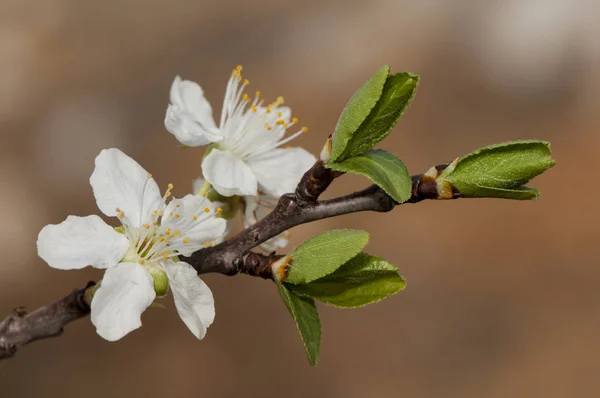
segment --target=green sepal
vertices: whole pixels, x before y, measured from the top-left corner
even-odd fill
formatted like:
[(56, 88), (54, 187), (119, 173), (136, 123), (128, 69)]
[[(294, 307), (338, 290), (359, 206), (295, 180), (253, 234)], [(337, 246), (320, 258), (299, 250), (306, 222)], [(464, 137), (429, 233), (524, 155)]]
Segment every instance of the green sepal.
[(278, 291), (283, 301), (294, 320), (298, 331), (302, 339), (310, 365), (314, 366), (318, 363), (321, 335), (321, 325), (319, 315), (314, 300), (310, 298), (300, 296), (291, 291), (285, 286), (279, 283), (276, 283)]
[(166, 296), (169, 290), (169, 281), (167, 275), (163, 269), (157, 266), (151, 266), (146, 268), (151, 276), (153, 280), (153, 285), (156, 295), (156, 297), (160, 298)]

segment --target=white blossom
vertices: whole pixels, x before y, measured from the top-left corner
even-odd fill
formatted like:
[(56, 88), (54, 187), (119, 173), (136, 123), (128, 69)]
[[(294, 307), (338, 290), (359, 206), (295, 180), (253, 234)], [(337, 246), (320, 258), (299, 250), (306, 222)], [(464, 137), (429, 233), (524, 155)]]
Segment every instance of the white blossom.
[(242, 91), (250, 83), (241, 76), (241, 68), (239, 65), (233, 72), (226, 89), (219, 126), (213, 120), (211, 107), (198, 84), (176, 77), (171, 87), (170, 101), (165, 120), (166, 129), (182, 143), (189, 146), (198, 146), (214, 143), (209, 152), (202, 162), (203, 177), (223, 196), (258, 196), (260, 191), (275, 198), (294, 190), (302, 175), (316, 160), (314, 156), (302, 148), (289, 148), (284, 145), (308, 130), (304, 127), (286, 137), (286, 131), (297, 125), (298, 119), (292, 118), (290, 108), (282, 106), (284, 100), (280, 96), (275, 102), (265, 105), (261, 97), (260, 92), (256, 92), (253, 99)]
[(117, 217), (121, 223), (120, 231), (108, 225), (97, 215), (82, 217), (70, 216), (60, 224), (44, 226), (38, 237), (38, 254), (52, 267), (60, 269), (80, 269), (89, 265), (106, 270), (99, 289), (95, 293), (91, 305), (91, 319), (99, 335), (110, 341), (117, 340), (141, 326), (141, 314), (154, 300), (157, 295), (165, 295), (169, 288), (173, 292), (176, 308), (182, 320), (197, 338), (203, 338), (215, 315), (212, 292), (200, 278), (192, 266), (178, 259), (178, 255), (190, 255), (195, 251), (210, 245), (224, 233), (227, 221), (214, 216), (221, 211), (203, 196), (192, 195), (170, 200), (172, 185), (161, 196), (157, 183), (138, 163), (117, 149), (108, 149), (101, 152), (96, 159), (95, 168), (90, 180), (99, 209), (107, 216)]

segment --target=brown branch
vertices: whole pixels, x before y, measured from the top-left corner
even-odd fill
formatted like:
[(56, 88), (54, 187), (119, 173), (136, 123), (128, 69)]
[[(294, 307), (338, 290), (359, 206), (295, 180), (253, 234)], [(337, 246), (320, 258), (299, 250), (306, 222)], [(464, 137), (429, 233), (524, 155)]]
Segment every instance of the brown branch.
[[(341, 173), (331, 171), (319, 160), (303, 176), (294, 193), (283, 195), (274, 210), (264, 218), (225, 242), (196, 252), (189, 257), (180, 256), (182, 260), (191, 264), (200, 274), (212, 272), (230, 275), (241, 273), (268, 279), (273, 279), (271, 265), (283, 256), (272, 253), (268, 255), (251, 252), (258, 245), (297, 225), (345, 214), (366, 211), (387, 212), (400, 204), (375, 185), (351, 194), (333, 199), (319, 201), (318, 198)], [(28, 314), (20, 308), (0, 323), (0, 360), (11, 357), (23, 346), (34, 341), (59, 336), (68, 323), (86, 316), (90, 313), (91, 294), (94, 283), (90, 282), (85, 288), (78, 289), (54, 303), (40, 308)], [(406, 203), (415, 203), (425, 199), (439, 199), (435, 179), (427, 174), (412, 176), (412, 196)], [(444, 166), (437, 166), (440, 171)]]
[[(295, 193), (282, 196), (274, 210), (264, 218), (235, 236), (216, 246), (201, 250), (181, 259), (192, 265), (200, 274), (213, 272), (228, 275), (234, 275), (238, 273), (257, 274), (249, 270), (247, 264), (242, 267), (244, 256), (251, 250), (260, 244), (297, 225), (350, 213), (365, 211), (387, 212), (392, 210), (398, 203), (381, 188), (375, 185), (354, 193), (334, 199), (318, 201), (320, 195), (340, 173), (335, 173), (325, 167), (322, 161), (318, 160), (304, 175), (298, 185)], [(406, 203), (416, 203), (426, 199), (439, 199), (435, 178), (427, 173), (412, 176), (412, 196)], [(446, 165), (435, 166), (436, 171), (443, 170)], [(452, 198), (459, 198), (458, 194)]]
[(86, 293), (95, 283), (91, 282), (85, 287), (74, 291), (52, 304), (40, 308), (30, 313), (26, 313), (22, 307), (15, 309), (14, 314), (9, 316), (0, 323), (0, 360), (13, 356), (19, 348), (34, 341), (57, 336), (62, 334), (64, 326), (71, 322), (88, 315), (90, 311), (88, 295)]

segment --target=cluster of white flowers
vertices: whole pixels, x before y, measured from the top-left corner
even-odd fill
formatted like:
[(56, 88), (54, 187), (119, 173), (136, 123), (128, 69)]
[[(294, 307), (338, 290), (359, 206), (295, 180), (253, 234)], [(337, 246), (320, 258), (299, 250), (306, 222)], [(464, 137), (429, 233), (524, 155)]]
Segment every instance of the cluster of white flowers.
[[(242, 196), (245, 204), (244, 226), (248, 227), (272, 209), (280, 196), (294, 190), (304, 172), (310, 168), (317, 158), (302, 148), (283, 146), (307, 131), (307, 127), (297, 128), (298, 118), (291, 118), (291, 109), (282, 105), (285, 100), (281, 97), (266, 106), (260, 92), (256, 91), (252, 99), (243, 91), (249, 83), (241, 74), (242, 67), (238, 66), (232, 73), (227, 85), (218, 128), (213, 119), (211, 106), (204, 96), (203, 90), (197, 83), (176, 77), (170, 89), (170, 101), (165, 120), (166, 129), (183, 144), (189, 146), (199, 146), (211, 144), (210, 151), (201, 164), (204, 179), (223, 197)], [(279, 236), (261, 245), (266, 250), (275, 250), (288, 244), (285, 236)], [(296, 133), (286, 136), (288, 129), (296, 129)]]
[[(51, 267), (62, 269), (78, 269), (90, 266), (106, 270), (91, 303), (91, 319), (99, 335), (110, 341), (117, 340), (141, 326), (141, 314), (158, 297), (163, 297), (171, 290), (179, 316), (195, 336), (202, 340), (215, 315), (213, 294), (191, 265), (179, 260), (179, 255), (188, 256), (197, 251), (222, 241), (231, 228), (231, 221), (223, 219), (221, 208), (206, 197), (206, 193), (214, 189), (225, 202), (235, 196), (244, 203), (244, 225), (248, 227), (267, 214), (282, 194), (292, 192), (303, 174), (315, 162), (315, 157), (301, 148), (281, 147), (307, 130), (303, 128), (286, 137), (286, 131), (299, 123), (280, 98), (268, 105), (264, 104), (258, 91), (252, 100), (243, 92), (248, 83), (241, 74), (239, 65), (233, 72), (226, 89), (219, 127), (214, 123), (211, 107), (198, 84), (176, 77), (170, 91), (170, 100), (164, 126), (183, 144), (189, 146), (210, 145), (201, 165), (204, 182), (201, 187), (180, 199), (172, 198), (172, 185), (161, 195), (157, 184), (150, 174), (135, 161), (117, 149), (104, 150), (97, 156), (90, 180), (98, 207), (106, 216), (119, 218), (121, 226), (111, 227), (96, 215), (84, 217), (70, 216), (60, 224), (44, 226), (38, 237), (38, 253)], [(278, 236), (262, 245), (267, 250), (275, 250), (288, 244), (285, 236)]]

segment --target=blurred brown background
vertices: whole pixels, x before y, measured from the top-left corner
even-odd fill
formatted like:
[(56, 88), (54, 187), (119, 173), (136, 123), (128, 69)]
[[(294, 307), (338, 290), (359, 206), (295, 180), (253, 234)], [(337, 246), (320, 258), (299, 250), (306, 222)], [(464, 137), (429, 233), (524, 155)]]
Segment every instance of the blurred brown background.
[[(216, 297), (217, 317), (205, 340), (197, 342), (177, 316), (168, 297), (167, 310), (151, 309), (143, 317), (144, 327), (114, 344), (99, 339), (88, 319), (70, 325), (62, 337), (27, 346), (12, 359), (0, 363), (0, 387), (5, 397), (306, 397), (591, 397), (600, 393), (600, 304), (598, 243), (600, 216), (597, 209), (600, 84), (600, 5), (593, 0), (431, 1), (265, 1), (110, 0), (98, 1), (50, 0), (39, 1), (1, 0), (0, 7), (0, 203), (4, 211), (0, 225), (0, 319), (19, 304), (33, 310), (102, 275), (94, 270), (54, 271), (36, 256), (35, 237), (44, 224), (61, 222), (67, 215), (98, 213), (88, 181), (96, 154), (103, 148), (119, 147), (154, 174), (160, 185), (174, 182), (177, 194), (185, 194), (200, 171), (201, 149), (183, 149), (162, 127), (170, 83), (176, 74), (200, 83), (218, 113), (231, 68), (240, 63), (254, 88), (271, 98), (282, 95), (310, 132), (295, 142), (317, 153), (349, 97), (381, 64), (390, 63), (394, 71), (410, 71), (422, 75), (417, 97), (383, 147), (400, 155), (414, 174), (490, 143), (521, 138), (550, 139), (559, 165), (533, 183), (544, 192), (539, 202), (480, 200), (424, 203), (399, 207), (393, 213), (351, 215), (295, 228), (292, 246), (316, 233), (331, 228), (349, 227), (369, 230), (373, 238), (367, 250), (397, 264), (408, 281), (407, 289), (387, 301), (353, 311), (320, 306), (324, 330), (320, 365), (310, 368), (292, 321), (270, 282), (248, 277), (204, 276)], [(334, 184), (327, 196), (343, 194), (369, 184), (364, 178), (344, 177)]]

